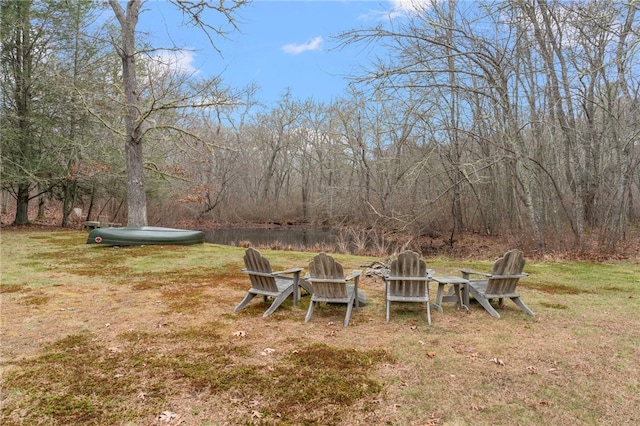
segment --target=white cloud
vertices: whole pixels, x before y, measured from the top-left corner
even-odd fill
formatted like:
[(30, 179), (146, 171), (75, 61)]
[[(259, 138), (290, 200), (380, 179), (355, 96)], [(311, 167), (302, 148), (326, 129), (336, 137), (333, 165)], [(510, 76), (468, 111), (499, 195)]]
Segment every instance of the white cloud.
[(282, 50), (286, 53), (296, 55), (308, 51), (316, 51), (321, 49), (323, 40), (322, 36), (317, 36), (310, 41), (306, 43), (300, 44), (287, 44), (282, 46)]
[(180, 73), (194, 75), (200, 72), (193, 64), (195, 59), (194, 52), (187, 50), (162, 50), (151, 57), (157, 64), (159, 66), (165, 67)]
[(428, 0), (390, 0), (392, 7), (395, 12), (416, 12), (422, 10), (426, 5), (427, 7)]
[[(391, 7), (387, 10), (371, 10), (367, 13), (361, 15), (357, 18), (362, 21), (390, 21), (399, 18), (407, 17), (409, 15), (413, 15), (423, 11), (428, 8), (433, 0), (387, 0)], [(443, 0), (435, 0), (438, 1), (445, 1)]]

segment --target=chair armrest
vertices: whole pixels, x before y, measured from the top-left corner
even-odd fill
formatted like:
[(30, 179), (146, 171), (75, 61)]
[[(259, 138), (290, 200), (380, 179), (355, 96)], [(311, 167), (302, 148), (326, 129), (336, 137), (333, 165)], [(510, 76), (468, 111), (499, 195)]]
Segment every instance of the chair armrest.
[(503, 275), (489, 275), (489, 278), (494, 279), (508, 279), (521, 278), (528, 277), (528, 274), (526, 273), (521, 273), (523, 274)]
[(350, 275), (345, 278), (346, 281), (348, 281), (356, 277), (358, 277), (361, 275), (362, 271), (360, 270), (353, 270)]
[(460, 271), (466, 279), (469, 275), (478, 275), (486, 277), (491, 277), (492, 275), (487, 273), (479, 272), (474, 270), (468, 269), (460, 269)]
[(304, 269), (302, 268), (291, 268), (289, 269), (281, 271), (273, 272), (271, 272), (275, 275), (280, 275), (287, 274), (298, 273), (302, 271)]
[(273, 273), (269, 273), (254, 271), (249, 270), (245, 269), (242, 269), (241, 272), (245, 274), (259, 276), (269, 277), (273, 277), (274, 275)]

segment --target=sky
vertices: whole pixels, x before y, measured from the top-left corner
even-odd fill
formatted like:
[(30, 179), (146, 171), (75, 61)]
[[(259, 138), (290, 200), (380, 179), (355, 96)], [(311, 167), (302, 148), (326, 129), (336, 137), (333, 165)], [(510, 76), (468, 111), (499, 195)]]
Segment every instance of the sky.
[(348, 83), (344, 76), (355, 73), (372, 59), (374, 47), (353, 46), (342, 50), (336, 50), (336, 41), (331, 38), (343, 31), (364, 27), (373, 27), (381, 22), (406, 11), (415, 0), (371, 1), (358, 0), (344, 1), (340, 0), (326, 1), (302, 0), (293, 1), (255, 0), (240, 11), (239, 31), (232, 33), (228, 40), (215, 39), (216, 46), (222, 53), (216, 52), (201, 31), (184, 25), (181, 13), (169, 2), (161, 0), (149, 0), (144, 4), (137, 27), (155, 47), (175, 45), (184, 48), (177, 55), (177, 66), (196, 76), (211, 76), (221, 74), (224, 84), (236, 88), (241, 88), (253, 83), (260, 88), (255, 98), (269, 106), (274, 106), (288, 89), (293, 97), (302, 100), (312, 98), (317, 101), (329, 102), (343, 95)]

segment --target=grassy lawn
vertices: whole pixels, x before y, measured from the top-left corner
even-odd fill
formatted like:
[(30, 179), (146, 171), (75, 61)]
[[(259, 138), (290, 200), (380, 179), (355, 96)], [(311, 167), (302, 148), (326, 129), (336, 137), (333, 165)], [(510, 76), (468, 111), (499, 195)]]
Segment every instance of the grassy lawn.
[[(256, 297), (243, 312), (232, 313), (249, 288), (248, 278), (240, 273), (244, 249), (208, 244), (184, 247), (158, 246), (118, 248), (85, 245), (86, 232), (1, 232), (0, 421), (1, 425), (273, 425), (513, 425), (517, 424), (554, 425), (640, 425), (640, 264), (638, 260), (609, 263), (528, 262), (524, 270), (531, 275), (518, 285), (523, 300), (537, 315), (530, 318), (508, 300), (495, 320), (476, 302), (468, 313), (446, 303), (443, 314), (432, 310), (433, 326), (427, 326), (423, 304), (392, 304), (390, 324), (386, 324), (383, 284), (379, 277), (366, 277), (360, 282), (369, 303), (353, 312), (350, 327), (342, 327), (345, 305), (319, 306), (309, 323), (303, 323), (310, 298), (305, 293), (296, 309), (290, 298), (268, 318), (261, 317), (267, 306)], [(429, 257), (426, 264), (440, 275), (457, 275), (462, 267), (489, 271), (494, 258), (481, 262)], [(307, 265), (314, 253), (261, 250), (276, 270)], [(381, 259), (336, 255), (346, 272)]]

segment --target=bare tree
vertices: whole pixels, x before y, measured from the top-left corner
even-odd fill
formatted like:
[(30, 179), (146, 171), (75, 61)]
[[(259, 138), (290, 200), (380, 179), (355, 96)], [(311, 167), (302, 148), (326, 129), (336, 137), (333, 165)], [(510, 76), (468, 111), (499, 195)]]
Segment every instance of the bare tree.
[[(414, 13), (402, 19), (375, 27), (348, 31), (338, 37), (339, 44), (376, 43), (388, 48), (389, 58), (375, 60), (361, 75), (353, 77), (356, 83), (384, 90), (395, 99), (408, 99), (407, 94), (419, 88), (433, 105), (427, 127), (429, 135), (440, 147), (445, 172), (451, 184), (452, 218), (455, 229), (465, 226), (464, 219), (474, 228), (493, 233), (506, 227), (518, 232), (531, 232), (539, 248), (544, 250), (552, 231), (560, 241), (567, 232), (574, 236), (574, 247), (585, 248), (589, 230), (600, 226), (613, 241), (623, 237), (633, 191), (633, 178), (638, 166), (637, 93), (627, 81), (636, 81), (633, 71), (638, 52), (637, 3), (600, 2), (592, 1), (573, 3), (559, 1), (524, 0), (492, 2), (426, 2), (415, 5)], [(368, 149), (376, 151), (376, 144), (369, 141)], [(481, 227), (473, 218), (478, 213)]]
[[(122, 85), (126, 101), (124, 114), (125, 118), (125, 147), (127, 162), (128, 224), (134, 226), (142, 226), (147, 224), (147, 210), (145, 190), (143, 148), (144, 125), (152, 110), (143, 111), (136, 67), (136, 59), (142, 53), (136, 45), (136, 31), (142, 4), (142, 0), (127, 0), (125, 9), (118, 0), (108, 0), (120, 26), (120, 39), (116, 50), (122, 61)], [(234, 0), (228, 6), (224, 2), (214, 3), (203, 1), (189, 1), (175, 0), (174, 4), (176, 8), (187, 16), (191, 24), (203, 30), (215, 49), (214, 37), (225, 37), (229, 32), (237, 29), (236, 14), (239, 8), (247, 4), (248, 0)], [(208, 23), (204, 16), (206, 12), (212, 11), (221, 14), (224, 18), (223, 23), (218, 25)]]

